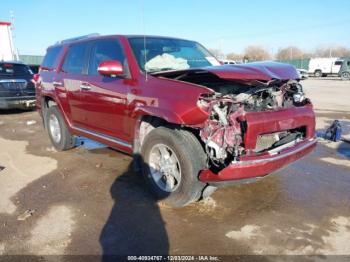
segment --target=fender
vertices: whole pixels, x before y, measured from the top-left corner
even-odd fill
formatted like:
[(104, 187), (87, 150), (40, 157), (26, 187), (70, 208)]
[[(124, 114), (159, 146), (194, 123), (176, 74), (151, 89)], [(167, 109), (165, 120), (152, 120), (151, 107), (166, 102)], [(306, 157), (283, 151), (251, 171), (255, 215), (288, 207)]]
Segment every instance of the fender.
[(138, 118), (144, 115), (154, 116), (165, 120), (170, 123), (179, 124), (184, 124), (183, 120), (175, 113), (167, 109), (159, 108), (148, 106), (137, 106), (133, 112), (132, 115), (133, 118)]
[(208, 119), (209, 115), (208, 113), (202, 110), (197, 106), (190, 108), (184, 112), (180, 115), (176, 114), (175, 112), (168, 109), (161, 108), (157, 107), (145, 106), (139, 106), (135, 108), (132, 117), (138, 117), (141, 115), (148, 115), (157, 117), (165, 120), (170, 123), (182, 125), (199, 125), (203, 123)]
[[(46, 93), (42, 92), (41, 97), (42, 95), (41, 110), (43, 110), (43, 103), (45, 98), (49, 98), (51, 99), (57, 104), (66, 124), (70, 131), (72, 131), (72, 124), (69, 120), (69, 119), (66, 114), (65, 110), (63, 110), (63, 108), (58, 98), (57, 100), (56, 97), (50, 93)], [(44, 112), (42, 115), (44, 122), (45, 117)], [(45, 127), (46, 129), (46, 126)]]

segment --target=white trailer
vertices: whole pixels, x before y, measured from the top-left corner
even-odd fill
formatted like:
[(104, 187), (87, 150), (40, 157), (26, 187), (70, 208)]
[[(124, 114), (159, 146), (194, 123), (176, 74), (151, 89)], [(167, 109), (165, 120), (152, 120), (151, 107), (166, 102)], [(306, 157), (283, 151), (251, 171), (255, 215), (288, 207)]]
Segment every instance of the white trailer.
[(310, 60), (309, 64), (308, 73), (317, 77), (320, 77), (330, 75), (338, 75), (339, 72), (342, 64), (339, 60), (339, 58), (314, 58)]
[(9, 22), (1, 22), (0, 20), (0, 61), (5, 61), (18, 60), (18, 56), (13, 44), (13, 42), (11, 30), (11, 23)]

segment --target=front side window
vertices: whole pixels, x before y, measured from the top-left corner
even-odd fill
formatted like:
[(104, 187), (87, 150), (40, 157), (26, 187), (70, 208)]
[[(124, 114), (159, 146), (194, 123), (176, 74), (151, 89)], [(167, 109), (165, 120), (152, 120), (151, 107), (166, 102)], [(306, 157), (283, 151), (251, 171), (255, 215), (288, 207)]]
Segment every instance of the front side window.
[(342, 65), (344, 63), (341, 61), (337, 61), (336, 60), (335, 65)]
[(129, 42), (141, 70), (152, 73), (153, 72), (172, 70), (181, 70), (185, 69), (219, 65), (219, 62), (202, 46), (196, 42), (177, 39), (167, 38), (145, 37), (130, 37)]
[(88, 43), (79, 43), (81, 44), (76, 44), (69, 47), (68, 53), (66, 55), (63, 66), (62, 67), (62, 71), (67, 73), (74, 74), (82, 74), (85, 64), (85, 60), (88, 47)]
[(101, 40), (97, 41), (93, 44), (90, 56), (88, 75), (95, 75), (93, 76), (99, 75), (98, 70), (97, 72), (98, 67), (101, 62), (106, 61), (116, 60), (120, 62), (124, 65), (125, 65), (126, 61), (123, 51), (123, 50), (118, 40), (114, 39), (109, 39), (105, 40)]

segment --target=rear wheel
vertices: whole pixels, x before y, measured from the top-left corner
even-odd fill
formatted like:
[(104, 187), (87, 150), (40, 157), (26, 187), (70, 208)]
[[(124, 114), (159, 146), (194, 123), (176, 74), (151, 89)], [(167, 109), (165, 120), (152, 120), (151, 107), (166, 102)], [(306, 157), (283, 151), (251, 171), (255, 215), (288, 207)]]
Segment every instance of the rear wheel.
[(198, 176), (200, 171), (206, 167), (206, 155), (202, 147), (196, 137), (190, 132), (182, 130), (176, 130), (164, 127), (160, 127), (151, 131), (146, 137), (141, 149), (141, 154), (143, 159), (142, 168), (143, 174), (152, 193), (160, 200), (173, 207), (179, 207), (184, 206), (199, 199), (206, 184), (199, 181)]
[(343, 72), (341, 75), (341, 79), (344, 80), (350, 80), (350, 72)]
[(45, 115), (45, 125), (47, 128), (48, 133), (51, 141), (54, 146), (58, 151), (62, 151), (70, 149), (74, 147), (75, 145), (75, 138), (69, 131), (64, 120), (62, 115), (57, 106), (52, 106), (48, 108), (47, 109), (47, 110), (44, 115)]
[(314, 76), (317, 77), (322, 77), (322, 71), (321, 70), (317, 70), (314, 72)]

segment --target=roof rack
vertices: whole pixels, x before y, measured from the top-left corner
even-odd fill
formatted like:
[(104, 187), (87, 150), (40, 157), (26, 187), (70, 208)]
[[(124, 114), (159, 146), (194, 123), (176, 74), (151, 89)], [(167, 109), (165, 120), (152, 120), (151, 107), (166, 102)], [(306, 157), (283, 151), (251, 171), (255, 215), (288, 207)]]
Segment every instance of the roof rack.
[(101, 35), (97, 33), (93, 33), (91, 34), (85, 35), (77, 37), (67, 39), (56, 42), (56, 46), (58, 44), (63, 44), (72, 42), (85, 39), (89, 39), (88, 38), (100, 36)]

